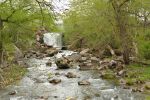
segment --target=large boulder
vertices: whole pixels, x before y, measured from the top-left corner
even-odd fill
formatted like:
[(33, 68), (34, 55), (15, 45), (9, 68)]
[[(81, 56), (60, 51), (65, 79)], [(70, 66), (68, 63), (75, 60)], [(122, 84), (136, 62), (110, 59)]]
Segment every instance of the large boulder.
[(66, 58), (64, 57), (56, 60), (56, 64), (59, 70), (60, 69), (67, 69), (71, 67), (70, 61)]

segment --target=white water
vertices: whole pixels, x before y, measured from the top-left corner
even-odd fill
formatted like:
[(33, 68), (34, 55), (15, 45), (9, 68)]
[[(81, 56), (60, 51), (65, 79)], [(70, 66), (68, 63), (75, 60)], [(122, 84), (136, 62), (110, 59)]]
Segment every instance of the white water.
[(49, 46), (51, 46), (55, 48), (60, 49), (62, 48), (62, 34), (60, 33), (45, 33), (43, 39), (45, 44)]

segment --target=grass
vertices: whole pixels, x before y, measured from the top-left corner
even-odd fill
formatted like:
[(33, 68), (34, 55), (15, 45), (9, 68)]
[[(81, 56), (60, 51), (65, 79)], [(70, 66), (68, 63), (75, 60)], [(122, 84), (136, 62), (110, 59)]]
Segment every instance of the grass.
[(137, 64), (132, 64), (126, 67), (128, 77), (125, 78), (125, 79), (129, 85), (135, 85), (133, 84), (137, 81), (145, 82), (146, 81), (150, 81), (150, 66), (145, 66)]
[(15, 65), (10, 66), (12, 67), (5, 68), (1, 74), (3, 78), (4, 79), (0, 80), (0, 87), (2, 88), (16, 82), (19, 80), (24, 76), (27, 71), (27, 69), (23, 67)]
[(150, 96), (146, 96), (146, 100), (150, 100)]

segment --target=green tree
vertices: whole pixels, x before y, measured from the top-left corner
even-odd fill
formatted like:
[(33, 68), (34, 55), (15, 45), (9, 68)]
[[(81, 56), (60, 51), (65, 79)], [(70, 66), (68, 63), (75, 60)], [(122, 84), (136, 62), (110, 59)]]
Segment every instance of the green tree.
[(37, 0), (4, 0), (0, 2), (0, 64), (2, 64), (3, 57), (4, 45), (6, 43), (15, 43), (18, 36), (20, 36), (19, 38), (23, 37), (22, 40), (28, 40), (26, 39), (31, 38), (32, 35), (29, 35), (29, 33), (33, 33), (37, 27), (42, 26), (44, 26), (48, 28), (49, 29), (55, 29), (54, 23), (53, 19), (54, 19), (52, 11), (52, 7), (50, 3), (45, 1)]

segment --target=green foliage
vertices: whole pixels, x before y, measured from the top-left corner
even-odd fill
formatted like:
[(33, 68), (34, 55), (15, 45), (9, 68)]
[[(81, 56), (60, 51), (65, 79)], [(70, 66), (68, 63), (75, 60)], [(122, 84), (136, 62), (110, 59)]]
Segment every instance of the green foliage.
[(1, 32), (3, 43), (27, 43), (34, 38), (34, 34), (38, 27), (43, 26), (47, 28), (48, 29), (55, 30), (56, 27), (54, 26), (53, 15), (50, 11), (49, 7), (46, 6), (42, 6), (43, 3), (39, 4), (38, 3), (36, 0), (5, 0), (1, 3), (0, 4), (0, 18), (3, 22), (3, 32)]
[[(139, 53), (139, 57), (150, 60), (150, 30), (148, 29), (143, 31), (144, 34), (139, 33), (136, 39), (136, 40), (138, 44)], [(141, 31), (140, 30), (140, 32), (141, 32)]]
[(128, 72), (127, 70), (128, 74), (127, 72), (128, 77), (126, 78), (125, 78), (127, 82), (132, 83), (132, 85), (137, 81), (141, 81), (145, 82), (146, 81), (150, 81), (150, 66), (145, 66), (137, 64), (131, 64), (131, 65), (127, 67)]
[[(64, 19), (65, 35), (66, 40), (68, 40), (72, 41), (72, 39), (76, 39), (76, 35), (80, 35), (78, 36), (83, 37), (88, 41), (87, 44), (89, 46), (95, 46), (96, 44), (100, 46), (105, 44), (106, 45), (108, 44), (113, 45), (112, 40), (115, 42), (117, 41), (117, 36), (114, 36), (114, 30), (111, 22), (109, 21), (111, 20), (107, 14), (108, 10), (110, 10), (106, 7), (108, 6), (107, 2), (106, 2), (102, 0), (101, 1), (97, 0), (87, 0), (87, 2), (81, 2), (80, 4), (78, 3), (80, 0), (77, 2), (73, 2), (73, 6), (71, 10), (66, 15)], [(113, 47), (116, 47), (116, 43), (115, 46)]]
[[(123, 0), (118, 1), (116, 0), (106, 0), (108, 1), (102, 0), (73, 0), (72, 3), (71, 9), (67, 12), (66, 13), (64, 17), (65, 39), (68, 43), (68, 40), (71, 44), (72, 40), (74, 40), (79, 39), (77, 38), (82, 37), (86, 40), (85, 45), (86, 45), (91, 48), (101, 48), (105, 49), (105, 45), (109, 45), (113, 48), (118, 49), (118, 48), (122, 49), (122, 44), (121, 40), (126, 37), (120, 38), (118, 27), (118, 25), (116, 21), (117, 19), (115, 14), (116, 14), (112, 5), (112, 2), (117, 2), (122, 5)], [(148, 25), (144, 26), (144, 21), (140, 20), (146, 18), (150, 18), (150, 14), (148, 15), (150, 11), (148, 3), (150, 1), (146, 0), (134, 0), (129, 2), (125, 2), (121, 10), (122, 14), (123, 12), (122, 20), (125, 20), (125, 25), (128, 36), (126, 40), (126, 42), (130, 41), (128, 45), (129, 47), (130, 48), (135, 49), (132, 45), (133, 40), (136, 43), (139, 50), (138, 55), (146, 59), (149, 59), (150, 55), (149, 35), (150, 31), (148, 31), (149, 27)], [(143, 16), (139, 15), (143, 13)], [(144, 33), (143, 29), (144, 30), (146, 31)]]

